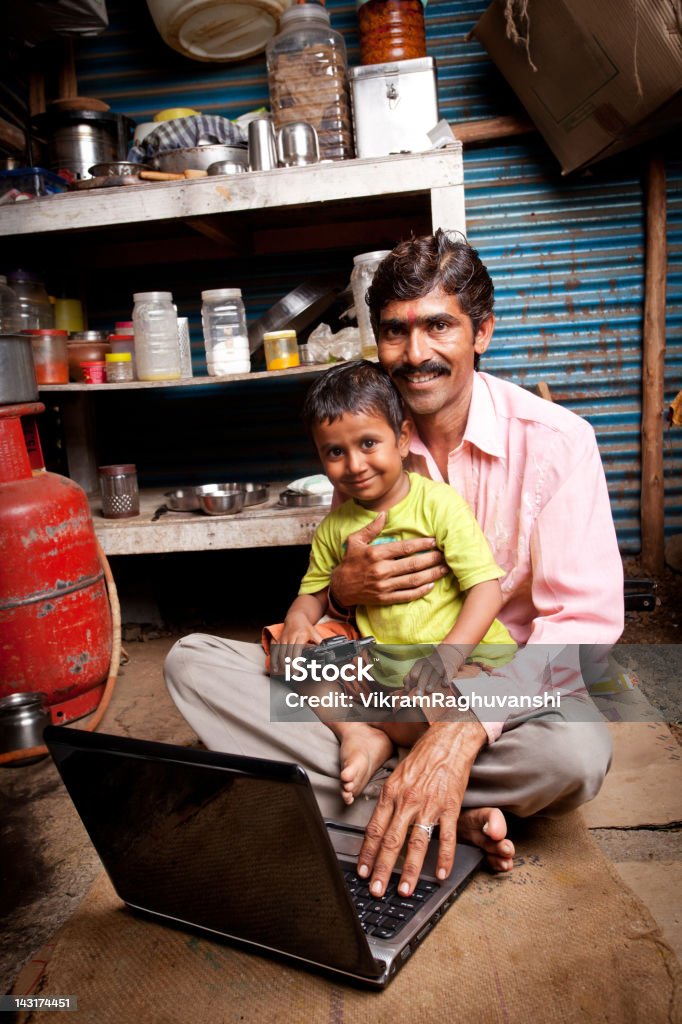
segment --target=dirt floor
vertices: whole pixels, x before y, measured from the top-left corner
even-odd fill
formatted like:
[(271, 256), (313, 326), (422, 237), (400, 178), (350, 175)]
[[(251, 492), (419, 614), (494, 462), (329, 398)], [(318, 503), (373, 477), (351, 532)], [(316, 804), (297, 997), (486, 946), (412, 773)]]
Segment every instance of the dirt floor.
[[(625, 661), (639, 653), (640, 689), (663, 716), (663, 724), (645, 739), (655, 741), (664, 760), (660, 772), (653, 752), (639, 751), (637, 764), (609, 776), (608, 787), (586, 811), (591, 832), (627, 884), (648, 907), (678, 955), (682, 959), (682, 909), (679, 895), (682, 884), (682, 814), (663, 804), (655, 814), (648, 811), (674, 790), (681, 792), (680, 777), (682, 734), (679, 679), (682, 672), (679, 622), (682, 606), (682, 576), (667, 571), (659, 583), (657, 608), (651, 613), (628, 613), (621, 651)], [(62, 923), (72, 914), (102, 868), (48, 759), (36, 765), (0, 771), (0, 870), (3, 878), (0, 914), (6, 922), (0, 942), (0, 993), (8, 991), (21, 968), (47, 943)], [(196, 740), (169, 700), (163, 683), (162, 663), (175, 637), (199, 626), (208, 627), (206, 610), (198, 599), (196, 609), (188, 615), (185, 607), (171, 631), (158, 623), (128, 625), (123, 633), (131, 661), (124, 668), (100, 730), (188, 745)], [(238, 620), (210, 599), (216, 615), (210, 625), (213, 631), (255, 640), (264, 616), (274, 622), (287, 594), (273, 592), (256, 594), (253, 602), (246, 602)], [(243, 566), (238, 560), (215, 572), (218, 588), (233, 575), (243, 579)], [(634, 792), (647, 808), (639, 817), (622, 817), (623, 808), (630, 808)], [(272, 559), (284, 558), (280, 579), (296, 579), (287, 556), (274, 553)], [(628, 576), (641, 576), (636, 561), (625, 565)], [(654, 767), (650, 783), (645, 779), (645, 765)]]

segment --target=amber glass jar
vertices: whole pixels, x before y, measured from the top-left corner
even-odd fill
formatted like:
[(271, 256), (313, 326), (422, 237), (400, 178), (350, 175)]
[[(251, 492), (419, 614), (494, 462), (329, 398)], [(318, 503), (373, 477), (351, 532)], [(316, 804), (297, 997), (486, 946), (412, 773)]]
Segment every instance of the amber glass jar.
[(426, 56), (426, 47), (424, 9), (426, 1), (418, 0), (356, 0), (360, 34), (361, 64), (366, 65), (413, 59)]

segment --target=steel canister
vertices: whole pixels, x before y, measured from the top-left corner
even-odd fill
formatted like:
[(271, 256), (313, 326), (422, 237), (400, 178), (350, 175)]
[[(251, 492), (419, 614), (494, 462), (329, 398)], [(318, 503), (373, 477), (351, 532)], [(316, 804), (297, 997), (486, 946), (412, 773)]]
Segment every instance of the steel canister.
[(102, 517), (118, 519), (132, 517), (139, 514), (139, 494), (136, 467), (132, 464), (117, 464), (113, 465), (101, 466), (98, 469), (102, 501)]

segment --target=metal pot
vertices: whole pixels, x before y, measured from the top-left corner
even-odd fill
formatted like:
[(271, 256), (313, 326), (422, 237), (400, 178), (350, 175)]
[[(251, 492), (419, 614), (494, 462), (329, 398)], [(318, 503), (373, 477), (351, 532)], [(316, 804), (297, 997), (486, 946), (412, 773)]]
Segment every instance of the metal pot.
[(135, 123), (123, 115), (89, 110), (63, 110), (53, 109), (35, 117), (35, 124), (39, 135), (47, 141), (48, 165), (51, 170), (69, 169), (78, 180), (90, 177), (90, 168), (98, 163), (125, 160), (127, 155), (128, 143)]
[(243, 166), (245, 170), (248, 169), (248, 150), (244, 147), (236, 147), (215, 144), (176, 149), (156, 155), (151, 161), (154, 168), (164, 172), (181, 173), (187, 170), (207, 170), (214, 162), (225, 161)]
[(0, 336), (0, 404), (5, 404), (36, 401), (38, 397), (38, 390), (33, 362), (31, 336), (13, 335)]
[[(26, 693), (16, 692), (0, 700), (0, 753), (7, 753), (43, 745), (43, 730), (52, 721), (46, 706), (44, 694), (35, 692)], [(19, 762), (26, 765), (42, 758), (38, 757)]]

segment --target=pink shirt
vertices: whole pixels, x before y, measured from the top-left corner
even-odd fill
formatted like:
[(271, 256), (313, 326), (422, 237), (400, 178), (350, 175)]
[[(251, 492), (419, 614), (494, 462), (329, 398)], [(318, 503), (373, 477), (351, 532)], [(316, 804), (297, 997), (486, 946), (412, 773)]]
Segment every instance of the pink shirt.
[[(592, 427), (580, 417), (517, 386), (485, 373), (475, 373), (468, 420), (463, 440), (448, 456), (448, 482), (469, 502), (491, 547), (495, 561), (507, 572), (501, 583), (505, 603), (499, 617), (519, 645), (529, 645), (511, 664), (493, 674), (499, 682), (506, 681), (505, 691), (534, 695), (559, 688), (562, 695), (584, 691), (577, 645), (613, 645), (623, 630), (623, 573), (602, 464)], [(438, 481), (443, 479), (429, 451), (416, 435), (411, 444), (410, 467)], [(501, 733), (502, 722), (483, 722), (492, 743)]]

